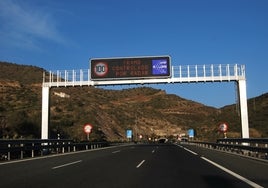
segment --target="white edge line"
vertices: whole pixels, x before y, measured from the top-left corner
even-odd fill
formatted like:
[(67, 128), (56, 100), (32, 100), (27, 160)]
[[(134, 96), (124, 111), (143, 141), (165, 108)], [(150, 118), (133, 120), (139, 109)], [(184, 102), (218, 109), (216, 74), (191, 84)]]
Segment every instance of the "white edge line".
[(56, 169), (64, 167), (78, 163), (82, 162), (82, 160), (77, 160), (79, 161), (70, 162), (72, 163), (67, 163), (62, 165), (56, 166), (52, 168), (53, 170)]
[(222, 166), (204, 157), (200, 157), (204, 160), (215, 166), (219, 168), (227, 173), (228, 173), (233, 176), (241, 180), (246, 183), (255, 188), (263, 188), (263, 187), (250, 180), (249, 180), (242, 176)]
[(183, 149), (195, 155), (199, 155), (198, 154), (186, 148)]
[(142, 160), (136, 167), (137, 168), (139, 168), (145, 161), (146, 160)]

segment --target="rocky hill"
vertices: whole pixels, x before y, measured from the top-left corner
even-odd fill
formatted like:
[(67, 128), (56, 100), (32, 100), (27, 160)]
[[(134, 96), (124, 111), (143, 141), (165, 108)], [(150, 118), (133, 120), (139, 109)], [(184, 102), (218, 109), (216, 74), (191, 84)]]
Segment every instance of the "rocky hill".
[[(241, 128), (239, 115), (235, 104), (218, 109), (185, 99), (175, 95), (167, 94), (162, 90), (155, 89), (147, 87), (143, 87), (121, 90), (108, 90), (91, 87), (69, 87), (67, 88), (52, 88), (50, 92), (51, 96), (50, 105), (50, 117), (49, 138), (57, 138), (59, 133), (61, 138), (69, 138), (83, 141), (86, 137), (83, 131), (83, 124), (88, 123), (93, 124), (93, 130), (90, 136), (90, 140), (111, 140), (115, 141), (126, 140), (126, 129), (132, 129), (134, 134), (134, 138), (143, 135), (143, 139), (154, 138), (162, 136), (167, 136), (171, 138), (175, 138), (181, 134), (186, 134), (189, 128), (195, 129), (197, 139), (204, 140), (214, 140), (223, 136), (217, 131), (219, 123), (224, 121), (231, 125), (228, 134), (229, 137), (240, 137)], [(42, 77), (44, 70), (37, 67), (13, 64), (12, 63), (0, 62), (0, 98), (1, 102), (0, 107), (0, 138), (40, 138), (41, 118), (41, 91)], [(248, 101), (249, 107), (250, 131), (251, 136), (258, 137), (268, 137), (268, 93)]]

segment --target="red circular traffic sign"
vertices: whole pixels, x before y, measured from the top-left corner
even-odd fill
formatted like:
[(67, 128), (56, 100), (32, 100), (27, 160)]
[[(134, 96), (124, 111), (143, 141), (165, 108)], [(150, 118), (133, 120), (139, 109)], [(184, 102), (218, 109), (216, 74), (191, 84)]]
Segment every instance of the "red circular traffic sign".
[(98, 77), (104, 77), (108, 72), (108, 66), (106, 62), (99, 62), (95, 64), (94, 67), (94, 74)]
[(93, 127), (91, 127), (93, 126), (89, 124), (85, 124), (84, 127), (84, 132), (88, 134), (90, 133)]
[(219, 126), (219, 131), (222, 132), (227, 132), (228, 128), (228, 125), (225, 123), (221, 123)]

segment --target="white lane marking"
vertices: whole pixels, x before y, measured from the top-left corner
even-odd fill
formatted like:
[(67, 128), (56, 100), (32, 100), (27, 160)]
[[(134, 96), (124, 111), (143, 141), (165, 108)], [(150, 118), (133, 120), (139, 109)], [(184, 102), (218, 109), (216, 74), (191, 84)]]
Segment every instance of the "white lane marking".
[(176, 145), (180, 147), (180, 148), (184, 148), (184, 147), (180, 145)]
[(79, 161), (70, 162), (72, 163), (67, 163), (62, 165), (56, 166), (52, 168), (53, 170), (56, 169), (64, 167), (78, 163), (82, 162), (82, 160), (77, 160)]
[(182, 148), (185, 150), (195, 155), (199, 155), (198, 154), (186, 148)]
[(116, 150), (118, 151), (114, 151), (112, 152), (113, 154), (121, 152), (121, 150)]
[(263, 188), (263, 187), (250, 180), (249, 180), (242, 176), (222, 166), (204, 157), (200, 157), (204, 160), (217, 167), (233, 176), (241, 180), (246, 183), (255, 188)]
[(145, 161), (146, 160), (142, 160), (136, 167), (137, 168), (139, 168)]

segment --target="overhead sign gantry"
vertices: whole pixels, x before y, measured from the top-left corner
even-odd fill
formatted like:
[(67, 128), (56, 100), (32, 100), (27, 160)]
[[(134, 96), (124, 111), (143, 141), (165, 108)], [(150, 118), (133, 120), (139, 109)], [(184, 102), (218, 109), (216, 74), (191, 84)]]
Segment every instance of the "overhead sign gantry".
[(242, 129), (242, 138), (249, 138), (248, 115), (246, 87), (245, 66), (236, 64), (221, 64), (199, 65), (187, 65), (171, 66), (171, 60), (169, 56), (152, 56), (148, 57), (138, 57), (116, 58), (108, 58), (92, 59), (90, 63), (91, 69), (81, 70), (61, 70), (45, 72), (44, 71), (42, 93), (42, 128), (41, 139), (48, 139), (49, 109), (49, 88), (54, 87), (83, 86), (105, 86), (112, 85), (135, 84), (180, 83), (216, 82), (228, 82), (232, 81), (237, 82), (239, 98), (240, 113)]

